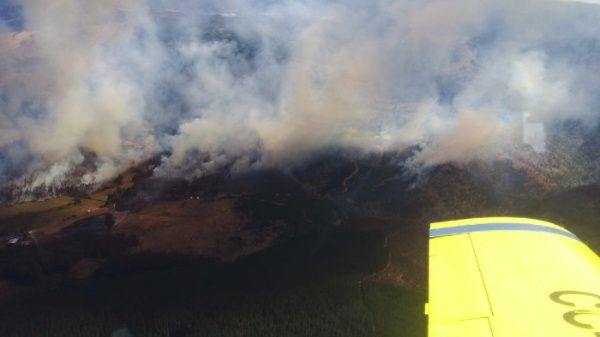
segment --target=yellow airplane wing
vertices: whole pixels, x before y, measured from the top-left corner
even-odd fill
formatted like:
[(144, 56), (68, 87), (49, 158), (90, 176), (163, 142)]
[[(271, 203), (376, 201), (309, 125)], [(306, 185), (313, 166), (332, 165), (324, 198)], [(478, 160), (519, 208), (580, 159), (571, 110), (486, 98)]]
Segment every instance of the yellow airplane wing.
[(573, 234), (559, 226), (544, 221), (522, 218), (492, 217), (432, 223), (430, 227), (429, 266), (429, 297), (426, 311), (429, 317), (428, 337), (600, 337), (600, 258)]

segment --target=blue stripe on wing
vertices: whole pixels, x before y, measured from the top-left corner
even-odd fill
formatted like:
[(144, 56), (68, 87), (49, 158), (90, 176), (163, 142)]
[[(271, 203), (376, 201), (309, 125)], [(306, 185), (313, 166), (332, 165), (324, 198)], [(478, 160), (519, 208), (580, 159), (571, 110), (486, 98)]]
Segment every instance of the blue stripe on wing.
[(429, 233), (430, 238), (475, 232), (488, 231), (530, 231), (550, 233), (565, 236), (579, 241), (579, 238), (573, 234), (565, 230), (541, 225), (518, 223), (485, 223), (483, 224), (473, 224), (450, 227), (443, 228), (431, 229)]

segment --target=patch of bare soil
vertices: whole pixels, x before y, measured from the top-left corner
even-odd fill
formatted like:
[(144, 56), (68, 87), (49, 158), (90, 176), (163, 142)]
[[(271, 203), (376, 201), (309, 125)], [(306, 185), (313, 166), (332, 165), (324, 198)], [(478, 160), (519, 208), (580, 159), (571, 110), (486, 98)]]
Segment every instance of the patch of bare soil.
[(119, 219), (113, 231), (119, 233), (134, 235), (139, 240), (139, 244), (135, 250), (139, 252), (155, 252), (199, 255), (219, 258), (223, 260), (233, 260), (238, 257), (259, 251), (270, 246), (278, 236), (276, 228), (255, 230), (246, 227), (243, 219), (235, 210), (235, 199), (222, 199), (211, 201), (191, 199), (184, 200), (163, 202), (150, 205), (138, 212), (129, 214), (123, 219)]
[(75, 279), (80, 280), (85, 280), (91, 277), (94, 273), (105, 261), (104, 259), (82, 259), (70, 269), (70, 273)]

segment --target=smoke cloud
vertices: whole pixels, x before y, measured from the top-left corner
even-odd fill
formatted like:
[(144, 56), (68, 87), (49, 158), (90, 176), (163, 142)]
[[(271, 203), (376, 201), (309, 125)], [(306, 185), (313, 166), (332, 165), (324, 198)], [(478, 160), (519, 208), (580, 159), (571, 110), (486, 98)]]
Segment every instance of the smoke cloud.
[(595, 79), (600, 63), (600, 8), (594, 4), (552, 1), (408, 0), (356, 1), (319, 0), (189, 1), (152, 0), (142, 1), (12, 0), (3, 5), (0, 28), (0, 185), (26, 181), (28, 186), (59, 186), (78, 166), (87, 168), (79, 178), (83, 184), (99, 184), (139, 161), (164, 152), (156, 175), (194, 177), (224, 167), (238, 172), (261, 167), (290, 165), (323, 148), (341, 147), (361, 152), (393, 151), (418, 146), (413, 162), (423, 166), (507, 157), (523, 141), (530, 142), (535, 150), (544, 151), (544, 125), (567, 120), (578, 120), (594, 126), (598, 117), (600, 83)]

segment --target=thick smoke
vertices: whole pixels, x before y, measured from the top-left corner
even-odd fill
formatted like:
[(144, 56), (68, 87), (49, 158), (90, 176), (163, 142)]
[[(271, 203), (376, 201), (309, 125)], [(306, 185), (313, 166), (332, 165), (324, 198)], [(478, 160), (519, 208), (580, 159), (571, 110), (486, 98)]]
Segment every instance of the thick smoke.
[(591, 4), (551, 1), (410, 0), (352, 1), (260, 1), (131, 1), (25, 0), (5, 3), (0, 32), (0, 184), (18, 183), (28, 187), (57, 186), (85, 166), (78, 179), (85, 184), (99, 184), (144, 159), (163, 152), (162, 164), (155, 170), (157, 175), (194, 177), (224, 166), (236, 172), (266, 166), (285, 166), (302, 160), (318, 149), (340, 147), (366, 152), (393, 151), (418, 146), (413, 162), (425, 166), (454, 161), (489, 160), (510, 156), (515, 146), (525, 141), (538, 151), (544, 151), (544, 125), (572, 119), (591, 125), (596, 122), (600, 83), (595, 79), (600, 63), (600, 9)]

